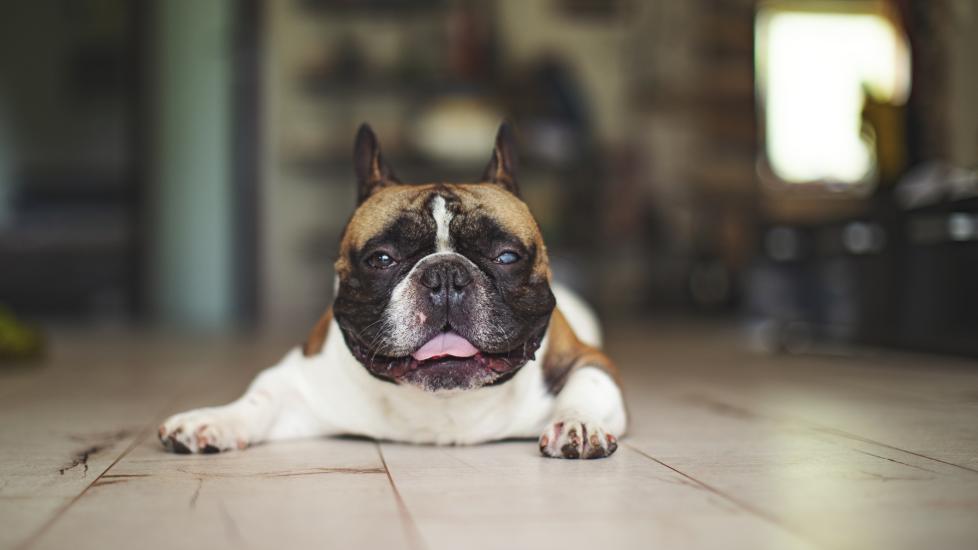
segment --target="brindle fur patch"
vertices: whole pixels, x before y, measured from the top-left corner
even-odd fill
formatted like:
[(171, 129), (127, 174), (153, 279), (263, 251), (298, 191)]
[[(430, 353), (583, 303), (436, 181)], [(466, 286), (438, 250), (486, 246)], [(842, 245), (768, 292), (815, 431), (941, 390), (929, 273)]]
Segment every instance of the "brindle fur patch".
[(549, 342), (542, 366), (545, 384), (552, 394), (558, 394), (563, 387), (571, 373), (578, 368), (587, 367), (595, 367), (607, 372), (621, 388), (621, 383), (618, 371), (613, 362), (598, 349), (583, 342), (579, 339), (559, 309), (555, 309), (551, 317), (548, 333)]
[(303, 356), (308, 357), (319, 354), (322, 350), (327, 338), (330, 325), (333, 318), (333, 311), (330, 307), (319, 319), (310, 332), (303, 346)]

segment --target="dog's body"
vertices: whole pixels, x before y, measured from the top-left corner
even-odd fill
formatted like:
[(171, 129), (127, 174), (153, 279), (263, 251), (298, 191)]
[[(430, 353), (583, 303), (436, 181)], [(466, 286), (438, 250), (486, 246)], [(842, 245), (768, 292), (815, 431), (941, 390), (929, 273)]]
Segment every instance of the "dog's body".
[(375, 138), (367, 126), (361, 129), (355, 150), (361, 202), (343, 234), (337, 270), (337, 298), (301, 347), (259, 375), (242, 398), (226, 406), (194, 410), (169, 418), (160, 429), (161, 442), (177, 452), (217, 452), (280, 439), (346, 434), (414, 443), (470, 444), (502, 439), (540, 436), (540, 449), (546, 457), (595, 458), (613, 454), (627, 421), (613, 364), (598, 350), (600, 336), (595, 319), (583, 302), (565, 290), (551, 287), (549, 266), (539, 229), (517, 194), (511, 138), (504, 124), (483, 183), (402, 185), (384, 164)]

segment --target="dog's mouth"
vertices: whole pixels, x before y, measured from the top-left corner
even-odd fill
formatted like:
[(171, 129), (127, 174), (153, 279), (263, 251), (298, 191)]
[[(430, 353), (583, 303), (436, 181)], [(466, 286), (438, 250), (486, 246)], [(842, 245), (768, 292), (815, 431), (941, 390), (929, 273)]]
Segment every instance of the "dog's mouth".
[(535, 358), (535, 354), (541, 343), (544, 330), (540, 330), (511, 350), (500, 353), (491, 353), (480, 350), (465, 337), (448, 329), (437, 334), (409, 355), (401, 357), (383, 356), (350, 338), (346, 338), (348, 345), (356, 359), (364, 365), (373, 376), (392, 382), (412, 384), (428, 391), (470, 389), (500, 383), (507, 380), (529, 361)]
[(446, 357), (467, 358), (472, 357), (479, 354), (479, 350), (470, 342), (466, 338), (453, 331), (449, 330), (439, 333), (417, 350), (411, 354), (411, 357), (420, 362)]

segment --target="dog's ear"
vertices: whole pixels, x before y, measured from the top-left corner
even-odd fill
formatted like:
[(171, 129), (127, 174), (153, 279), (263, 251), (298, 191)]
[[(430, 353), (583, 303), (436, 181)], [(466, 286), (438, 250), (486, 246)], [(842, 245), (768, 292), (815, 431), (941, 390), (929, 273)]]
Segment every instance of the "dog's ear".
[(519, 190), (516, 178), (516, 172), (518, 160), (516, 149), (516, 141), (513, 127), (508, 121), (504, 121), (499, 127), (492, 156), (481, 180), (502, 186), (518, 197)]
[(378, 189), (392, 185), (396, 185), (401, 183), (393, 172), (383, 159), (379, 143), (371, 127), (364, 122), (359, 128), (356, 136), (354, 148), (354, 161), (358, 184), (358, 205), (362, 203)]

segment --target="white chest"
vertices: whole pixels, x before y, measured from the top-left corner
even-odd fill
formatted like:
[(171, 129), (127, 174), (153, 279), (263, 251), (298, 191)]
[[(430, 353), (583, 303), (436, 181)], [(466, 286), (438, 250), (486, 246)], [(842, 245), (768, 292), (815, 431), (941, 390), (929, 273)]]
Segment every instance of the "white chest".
[[(510, 437), (537, 437), (553, 410), (553, 396), (545, 389), (539, 361), (530, 361), (510, 380), (497, 386), (452, 393), (431, 393), (413, 387), (397, 385), (374, 378), (353, 358), (340, 337), (338, 327), (333, 327), (322, 354), (311, 358), (294, 357), (298, 383), (310, 406), (338, 432), (417, 443), (456, 444), (470, 444)], [(542, 358), (546, 345), (545, 341), (537, 355)]]

